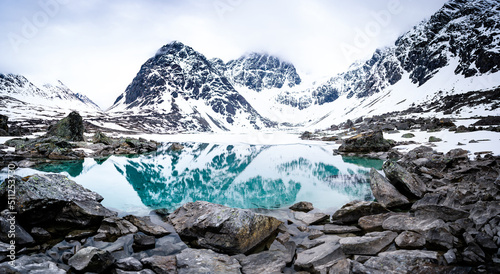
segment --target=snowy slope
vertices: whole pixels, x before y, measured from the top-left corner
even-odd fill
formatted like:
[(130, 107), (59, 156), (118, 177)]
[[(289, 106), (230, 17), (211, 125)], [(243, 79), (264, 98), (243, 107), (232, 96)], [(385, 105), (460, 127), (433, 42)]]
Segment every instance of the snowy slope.
[(23, 76), (10, 74), (0, 74), (0, 96), (2, 100), (1, 104), (2, 108), (0, 113), (8, 116), (12, 119), (34, 118), (38, 118), (42, 117), (46, 118), (63, 115), (74, 110), (81, 112), (92, 113), (100, 112), (100, 108), (86, 96), (72, 92), (69, 88), (59, 81), (54, 85), (50, 84), (46, 84), (41, 87), (35, 85)]

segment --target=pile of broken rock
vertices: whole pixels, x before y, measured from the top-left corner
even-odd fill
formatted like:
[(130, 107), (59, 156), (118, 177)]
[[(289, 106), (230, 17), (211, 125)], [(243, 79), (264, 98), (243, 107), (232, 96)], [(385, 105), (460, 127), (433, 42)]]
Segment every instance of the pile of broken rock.
[[(370, 171), (371, 185), (376, 201), (352, 201), (330, 215), (320, 212), (307, 202), (300, 202), (287, 209), (265, 210), (236, 209), (200, 201), (185, 204), (170, 214), (163, 211), (140, 217), (130, 215), (122, 217), (99, 204), (103, 197), (78, 185), (64, 176), (55, 174), (35, 175), (23, 178), (15, 177), (19, 198), (16, 205), (16, 261), (12, 265), (8, 256), (7, 234), (9, 210), (3, 210), (1, 218), (0, 273), (22, 273), (39, 270), (54, 273), (81, 273), (85, 272), (106, 273), (359, 273), (456, 273), (482, 272), (493, 273), (499, 269), (500, 235), (500, 157), (486, 156), (470, 161), (465, 150), (457, 149), (444, 154), (438, 153), (427, 147), (419, 147), (410, 152), (397, 162), (387, 161), (383, 165), (384, 176), (375, 170)], [(5, 182), (0, 189), (0, 205), (7, 205), (7, 190)]]

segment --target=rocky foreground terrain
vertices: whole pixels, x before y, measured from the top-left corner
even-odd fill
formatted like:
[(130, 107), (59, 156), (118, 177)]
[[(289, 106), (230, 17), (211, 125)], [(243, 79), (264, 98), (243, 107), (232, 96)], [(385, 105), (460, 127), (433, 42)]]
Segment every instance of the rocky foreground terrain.
[[(232, 208), (200, 201), (185, 204), (170, 214), (164, 210), (155, 210), (148, 216), (122, 216), (102, 206), (100, 195), (84, 188), (62, 175), (52, 174), (37, 174), (22, 178), (13, 175), (0, 186), (0, 202), (2, 209), (0, 220), (0, 273), (86, 273), (356, 273), (497, 273), (500, 265), (500, 158), (489, 155), (470, 161), (465, 150), (456, 149), (444, 154), (435, 152), (432, 148), (423, 146), (410, 151), (398, 161), (387, 160), (383, 166), (384, 176), (374, 169), (370, 171), (371, 187), (376, 201), (352, 201), (335, 212), (320, 212), (307, 202), (298, 203), (288, 209), (268, 210), (248, 210)], [(16, 185), (16, 203), (9, 208), (9, 185)], [(15, 245), (10, 242), (9, 230), (15, 231)]]

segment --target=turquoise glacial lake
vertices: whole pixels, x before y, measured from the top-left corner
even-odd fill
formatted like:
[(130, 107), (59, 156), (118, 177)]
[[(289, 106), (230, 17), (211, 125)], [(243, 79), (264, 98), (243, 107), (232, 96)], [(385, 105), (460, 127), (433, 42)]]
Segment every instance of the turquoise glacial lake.
[(224, 145), (201, 143), (184, 143), (185, 149), (177, 152), (168, 150), (169, 144), (152, 154), (131, 157), (121, 156), (112, 156), (103, 160), (88, 159), (42, 165), (32, 169), (19, 169), (15, 172), (21, 176), (44, 172), (62, 173), (83, 186), (104, 196), (103, 205), (120, 212), (136, 214), (147, 214), (151, 209), (166, 208), (171, 211), (185, 203), (200, 200), (241, 208), (280, 208), (287, 207), (299, 201), (308, 201), (321, 210), (333, 210), (352, 200), (373, 200), (368, 175), (371, 166), (380, 170), (383, 162), (379, 160), (333, 155), (331, 148), (327, 146), (298, 144), (288, 145)]

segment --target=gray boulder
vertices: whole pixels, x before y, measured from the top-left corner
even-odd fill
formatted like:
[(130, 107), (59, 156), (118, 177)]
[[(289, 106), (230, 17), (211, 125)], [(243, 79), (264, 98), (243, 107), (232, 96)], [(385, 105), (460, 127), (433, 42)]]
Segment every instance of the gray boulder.
[(372, 232), (360, 237), (347, 237), (340, 239), (340, 243), (342, 247), (343, 253), (350, 255), (376, 255), (389, 245), (391, 244), (398, 234), (394, 232), (388, 231), (382, 232)]
[(134, 234), (134, 238), (133, 247), (134, 250), (144, 250), (154, 248), (156, 243), (155, 238), (154, 236), (147, 235), (143, 233), (139, 232), (139, 233)]
[(151, 235), (157, 237), (161, 237), (170, 234), (170, 232), (163, 227), (159, 225), (153, 223), (150, 216), (136, 217), (138, 216), (129, 215), (124, 217), (124, 219), (128, 221), (138, 228), (138, 230), (148, 235)]
[(151, 269), (156, 273), (177, 273), (177, 260), (176, 256), (162, 256), (154, 255), (154, 256), (143, 258), (141, 261), (142, 264), (147, 267)]
[(202, 201), (198, 201), (193, 203), (187, 203), (176, 210), (168, 217), (178, 234), (185, 240), (198, 247), (209, 248), (215, 251), (228, 254), (236, 254), (245, 253), (276, 236), (278, 227), (283, 223), (275, 218), (258, 214), (248, 210), (237, 209)]
[[(22, 227), (18, 223), (16, 219), (16, 215), (5, 214), (5, 212), (1, 212), (3, 216), (0, 216), (0, 241), (7, 243), (10, 243), (11, 240), (15, 240), (17, 245), (22, 246), (30, 245), (35, 243), (33, 237)], [(14, 236), (16, 238), (11, 238), (10, 236)]]
[(415, 249), (424, 247), (426, 242), (425, 238), (419, 233), (410, 231), (405, 231), (396, 237), (395, 242), (398, 247), (405, 249)]
[(63, 269), (62, 269), (54, 262), (52, 262), (50, 258), (42, 255), (32, 255), (30, 256), (22, 256), (18, 258), (12, 263), (8, 261), (0, 263), (0, 273), (19, 273), (42, 274), (46, 273), (57, 274), (63, 274), (68, 273)]
[(281, 243), (278, 241), (274, 241), (272, 245), (270, 246), (269, 251), (281, 251), (284, 255), (284, 259), (287, 264), (291, 263), (295, 257), (296, 249), (296, 243), (292, 241), (284, 242), (286, 243)]
[(75, 111), (73, 111), (66, 117), (55, 124), (49, 127), (47, 134), (49, 136), (54, 136), (59, 137), (65, 139), (69, 141), (85, 141), (84, 136), (84, 129), (83, 120), (79, 113)]
[(143, 268), (143, 266), (141, 262), (137, 259), (133, 257), (127, 257), (116, 261), (115, 266), (123, 270), (130, 271), (135, 271), (142, 270)]
[(205, 249), (193, 249), (189, 248), (183, 250), (181, 253), (175, 256), (177, 261), (177, 270), (179, 274), (204, 273), (241, 273), (241, 265), (235, 258), (224, 254), (215, 253), (214, 251)]
[(404, 168), (400, 165), (393, 161), (389, 160), (383, 163), (383, 168), (384, 172), (389, 180), (402, 194), (406, 195), (410, 195), (414, 197), (421, 198), (425, 193), (426, 189), (425, 185), (419, 178), (415, 177)]
[(388, 208), (402, 206), (409, 204), (409, 200), (403, 195), (384, 177), (373, 168), (370, 171), (370, 185), (374, 196), (379, 203)]
[(404, 213), (399, 213), (390, 212), (386, 213), (376, 214), (374, 215), (370, 215), (359, 218), (358, 223), (358, 224), (364, 231), (369, 232), (378, 231), (382, 231), (383, 229), (382, 225), (384, 221), (388, 218), (392, 216), (399, 215), (409, 215)]
[(296, 203), (288, 208), (294, 211), (308, 212), (314, 209), (313, 204), (309, 202), (302, 201), (297, 203)]
[(102, 240), (113, 241), (122, 236), (128, 234), (136, 233), (139, 230), (135, 226), (128, 221), (124, 219), (117, 217), (109, 217), (104, 219), (103, 218), (101, 225), (97, 231), (99, 234), (95, 236), (95, 240)]
[(86, 247), (81, 249), (74, 255), (68, 260), (68, 264), (74, 269), (81, 272), (90, 272), (103, 273), (113, 264), (115, 260), (110, 252), (101, 250), (95, 247)]
[(336, 236), (327, 236), (329, 237), (324, 237), (325, 243), (310, 249), (305, 250), (297, 254), (297, 258), (295, 262), (294, 266), (296, 270), (303, 270), (312, 272), (316, 272), (320, 270), (331, 266), (337, 262), (337, 261), (345, 258), (345, 255), (342, 250), (341, 246), (339, 242), (340, 238)]
[(495, 217), (500, 215), (500, 205), (498, 201), (478, 201), (474, 206), (470, 212), (469, 218), (472, 220), (478, 229), (487, 223)]
[(352, 233), (356, 233), (361, 231), (362, 230), (355, 226), (347, 226), (331, 224), (325, 224), (323, 229), (322, 231), (326, 234), (339, 234)]
[(382, 226), (384, 230), (389, 230), (398, 232), (407, 231), (411, 231), (420, 232), (427, 231), (431, 229), (446, 226), (443, 220), (436, 219), (432, 219), (413, 217), (406, 215), (395, 215), (385, 219)]
[(432, 218), (441, 219), (445, 221), (455, 221), (467, 217), (469, 214), (465, 211), (458, 208), (459, 206), (458, 202), (453, 201), (449, 201), (446, 197), (439, 193), (426, 193), (424, 197), (416, 202), (412, 206), (412, 210), (415, 211), (415, 216), (426, 218)]
[(365, 268), (364, 273), (411, 273), (419, 268), (423, 265), (430, 264), (437, 264), (439, 260), (437, 252), (433, 251), (409, 250), (395, 250), (397, 251), (383, 252), (379, 253), (377, 257), (371, 258), (363, 264)]
[(247, 256), (243, 255), (238, 255), (234, 256), (239, 262), (242, 267), (241, 272), (247, 274), (251, 274), (274, 273), (282, 273), (282, 272), (286, 265), (286, 260), (285, 262), (286, 254), (280, 251), (265, 251)]
[(309, 226), (315, 224), (320, 223), (328, 219), (330, 217), (329, 216), (323, 213), (310, 213), (298, 212), (294, 212), (294, 218), (301, 221), (302, 222)]
[(343, 206), (332, 215), (332, 222), (343, 224), (356, 223), (360, 218), (364, 216), (378, 214), (388, 212), (386, 208), (379, 203), (375, 202), (361, 201), (353, 201)]
[[(63, 175), (57, 174), (37, 174), (23, 178), (15, 176), (11, 180), (15, 180), (17, 195), (14, 211), (18, 212), (17, 218), (30, 225), (35, 225), (44, 222), (56, 221), (79, 226), (86, 226), (99, 223), (103, 218), (116, 215), (116, 213), (107, 209), (100, 204), (103, 198), (98, 194), (85, 188)], [(7, 184), (5, 183), (0, 186), (0, 202), (7, 204)]]

